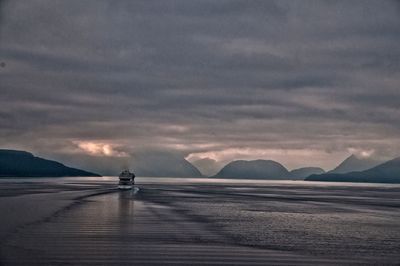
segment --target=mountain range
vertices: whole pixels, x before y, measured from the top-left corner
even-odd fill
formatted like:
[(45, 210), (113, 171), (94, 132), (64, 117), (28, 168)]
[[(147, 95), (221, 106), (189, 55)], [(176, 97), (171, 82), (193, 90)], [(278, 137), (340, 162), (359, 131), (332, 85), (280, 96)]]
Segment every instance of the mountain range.
[(218, 172), (214, 177), (221, 178), (263, 179), (266, 180), (282, 180), (287, 179), (296, 180), (319, 181), (355, 182), (371, 182), (394, 183), (400, 183), (400, 157), (384, 163), (376, 159), (352, 155), (347, 158), (335, 168), (329, 172), (325, 173), (323, 169), (316, 167), (306, 167), (293, 170), (289, 172), (284, 166), (277, 162), (269, 160), (262, 160), (246, 161), (240, 160), (229, 163)]
[(338, 174), (347, 173), (357, 171), (363, 171), (374, 167), (382, 163), (383, 163), (383, 161), (375, 159), (368, 157), (359, 157), (353, 154), (347, 158), (335, 168), (327, 173)]
[(358, 182), (381, 183), (400, 183), (400, 157), (391, 160), (386, 162), (379, 165), (363, 171), (357, 171), (346, 173), (339, 174), (335, 173), (329, 173), (318, 175), (311, 175), (304, 180), (311, 181), (319, 181), (342, 182)]
[[(379, 161), (366, 158), (360, 158), (352, 154), (331, 171), (325, 173), (323, 169), (316, 167), (305, 167), (289, 171), (281, 164), (275, 161), (269, 160), (255, 160), (249, 161), (241, 160), (233, 161), (224, 166), (214, 177), (219, 178), (248, 179), (279, 180), (335, 181), (342, 182), (369, 182), (400, 183), (400, 157), (384, 163), (379, 164)], [(66, 166), (62, 163), (37, 157), (30, 153), (24, 151), (0, 149), (0, 177), (50, 177), (73, 176), (100, 176), (95, 173)], [(156, 153), (144, 153), (137, 155), (133, 158), (132, 168), (137, 176), (158, 176), (181, 177), (203, 177), (202, 173), (193, 165), (181, 156), (165, 153)]]
[(293, 170), (289, 172), (283, 165), (277, 162), (270, 160), (254, 160), (250, 161), (240, 160), (229, 163), (218, 172), (214, 177), (217, 178), (259, 179), (270, 180), (285, 180), (289, 179), (302, 180), (306, 177), (312, 174), (317, 174), (324, 173), (323, 169), (316, 167), (306, 167)]
[(100, 175), (86, 171), (74, 168), (68, 167), (58, 162), (37, 157), (32, 154), (28, 152), (23, 151), (11, 150), (0, 149), (0, 177), (51, 177), (74, 176), (100, 176)]
[[(148, 152), (136, 154), (133, 158), (122, 158), (114, 164), (105, 157), (100, 157), (76, 155), (71, 157), (59, 158), (63, 161), (68, 161), (83, 168), (86, 164), (92, 166), (89, 168), (94, 168), (93, 166), (109, 175), (118, 175), (120, 171), (126, 168), (132, 169), (137, 176), (141, 176), (156, 177), (160, 176), (169, 177), (203, 177), (200, 171), (181, 156), (164, 152)], [(58, 162), (37, 157), (30, 153), (25, 151), (11, 150), (0, 149), (0, 177), (49, 177), (72, 176), (101, 176), (95, 173), (65, 166), (64, 164)], [(105, 171), (109, 168), (109, 172)]]

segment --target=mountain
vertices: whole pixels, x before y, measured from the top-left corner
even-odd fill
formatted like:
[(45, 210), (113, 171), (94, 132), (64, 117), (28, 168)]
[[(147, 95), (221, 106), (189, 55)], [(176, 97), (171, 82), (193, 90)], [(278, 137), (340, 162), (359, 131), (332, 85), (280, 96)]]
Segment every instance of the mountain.
[(400, 157), (399, 157), (379, 165), (370, 169), (364, 171), (341, 174), (328, 173), (320, 175), (312, 175), (304, 180), (311, 181), (350, 182), (359, 182), (382, 183), (400, 183)]
[(363, 171), (369, 169), (378, 165), (383, 162), (370, 158), (360, 158), (353, 154), (347, 158), (335, 168), (332, 170), (328, 172), (333, 174), (333, 173), (337, 174), (346, 173), (357, 171)]
[(12, 150), (8, 150), (0, 149), (0, 177), (51, 177), (74, 176), (100, 176), (97, 174), (93, 173), (74, 168), (68, 167), (58, 162), (36, 157), (32, 154), (28, 152), (22, 151)]
[(314, 174), (322, 174), (326, 172), (321, 168), (317, 167), (302, 167), (304, 168), (295, 169), (291, 171), (290, 172), (290, 178), (296, 180), (302, 180), (307, 177)]
[(136, 176), (149, 177), (201, 177), (202, 175), (197, 168), (184, 159), (184, 155), (179, 153), (168, 151), (150, 150), (152, 151), (137, 151), (133, 154), (121, 157), (111, 156), (104, 157), (100, 156), (93, 156), (85, 154), (74, 154), (73, 156), (66, 154), (58, 154), (52, 155), (60, 161), (67, 162), (72, 165), (105, 175), (112, 176), (119, 175), (123, 169), (129, 169), (134, 172)]
[(237, 160), (239, 161), (234, 161), (228, 164), (219, 171), (214, 177), (219, 178), (235, 178), (258, 179), (263, 179), (267, 180), (272, 179), (285, 179), (290, 175), (287, 169), (279, 163), (271, 160), (255, 160), (251, 161)]
[(210, 176), (214, 175), (221, 169), (222, 165), (215, 160), (208, 158), (202, 158), (191, 162), (194, 166), (198, 168), (201, 173), (206, 176)]
[(181, 156), (176, 154), (164, 152), (146, 152), (142, 153), (136, 154), (133, 158), (132, 168), (136, 176), (157, 177), (202, 177), (201, 173), (198, 169), (185, 159)]

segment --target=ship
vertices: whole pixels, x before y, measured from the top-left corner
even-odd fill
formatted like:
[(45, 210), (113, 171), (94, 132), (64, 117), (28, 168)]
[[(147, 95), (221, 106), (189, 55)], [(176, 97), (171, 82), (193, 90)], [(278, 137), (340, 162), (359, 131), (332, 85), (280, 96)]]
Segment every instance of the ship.
[(128, 170), (125, 170), (121, 172), (119, 176), (119, 181), (118, 188), (122, 190), (128, 190), (133, 188), (135, 175)]

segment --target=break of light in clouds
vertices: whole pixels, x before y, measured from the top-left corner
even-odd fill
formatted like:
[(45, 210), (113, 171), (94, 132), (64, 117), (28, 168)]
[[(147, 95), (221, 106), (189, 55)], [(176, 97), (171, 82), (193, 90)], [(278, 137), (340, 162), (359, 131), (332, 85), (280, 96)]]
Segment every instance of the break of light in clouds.
[(136, 1), (68, 1), (46, 0), (17, 1), (3, 0), (0, 4), (0, 147), (19, 148), (56, 158), (73, 153), (118, 157), (145, 151), (166, 151), (184, 156), (190, 160), (209, 159), (218, 160), (217, 164), (233, 159), (260, 158), (278, 160), (290, 168), (310, 165), (331, 168), (351, 152), (388, 157), (399, 155), (400, 141), (400, 1)]
[(85, 142), (81, 142), (77, 141), (79, 142), (75, 142), (78, 148), (82, 151), (95, 156), (104, 156), (123, 157), (127, 157), (128, 155), (127, 153), (121, 152), (115, 150), (112, 145), (103, 143)]

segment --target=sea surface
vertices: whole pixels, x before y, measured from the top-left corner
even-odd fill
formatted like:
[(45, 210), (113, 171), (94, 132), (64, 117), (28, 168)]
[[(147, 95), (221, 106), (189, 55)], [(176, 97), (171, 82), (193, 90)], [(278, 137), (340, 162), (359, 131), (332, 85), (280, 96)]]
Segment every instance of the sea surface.
[(335, 183), (296, 181), (278, 181), (172, 178), (136, 178), (135, 190), (121, 192), (116, 188), (118, 177), (82, 178), (44, 178), (0, 179), (0, 265), (24, 264), (29, 265), (108, 265), (112, 264), (161, 265), (175, 264), (196, 265), (301, 265), (338, 265), (360, 265), (371, 264), (400, 265), (400, 185), (390, 184)]

